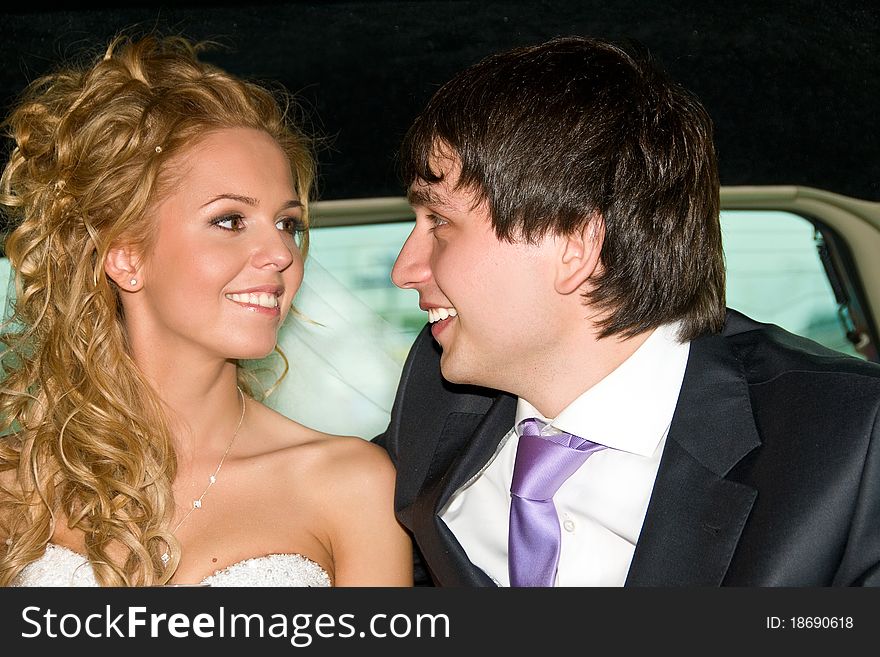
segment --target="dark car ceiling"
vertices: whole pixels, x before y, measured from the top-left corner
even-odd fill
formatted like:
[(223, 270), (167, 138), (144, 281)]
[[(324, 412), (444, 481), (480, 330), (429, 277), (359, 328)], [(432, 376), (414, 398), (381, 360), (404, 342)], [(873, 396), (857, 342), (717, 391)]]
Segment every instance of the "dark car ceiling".
[(169, 29), (196, 39), (213, 38), (229, 47), (208, 57), (217, 64), (249, 78), (277, 81), (298, 95), (313, 123), (311, 130), (325, 137), (328, 145), (320, 151), (320, 199), (398, 195), (402, 191), (395, 172), (394, 153), (407, 126), (435, 88), (460, 69), (494, 51), (539, 42), (557, 35), (577, 34), (636, 40), (645, 45), (669, 72), (702, 99), (714, 121), (723, 185), (795, 184), (817, 187), (864, 199), (880, 200), (880, 160), (878, 156), (880, 80), (880, 13), (873, 2), (657, 2), (638, 0), (590, 0), (582, 2), (485, 2), (463, 1), (290, 2), (243, 5), (222, 2), (128, 3), (76, 3), (77, 9), (63, 9), (39, 2), (26, 2), (27, 10), (3, 11), (0, 47), (0, 84), (4, 114), (25, 83), (51, 67), (60, 57), (100, 46), (117, 31), (129, 27)]

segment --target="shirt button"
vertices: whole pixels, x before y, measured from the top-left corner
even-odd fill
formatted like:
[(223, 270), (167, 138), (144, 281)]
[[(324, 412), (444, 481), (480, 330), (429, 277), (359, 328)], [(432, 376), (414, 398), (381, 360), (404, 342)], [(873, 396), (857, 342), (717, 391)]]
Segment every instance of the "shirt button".
[(575, 524), (573, 520), (568, 519), (563, 522), (563, 528), (568, 532), (573, 532), (575, 529)]

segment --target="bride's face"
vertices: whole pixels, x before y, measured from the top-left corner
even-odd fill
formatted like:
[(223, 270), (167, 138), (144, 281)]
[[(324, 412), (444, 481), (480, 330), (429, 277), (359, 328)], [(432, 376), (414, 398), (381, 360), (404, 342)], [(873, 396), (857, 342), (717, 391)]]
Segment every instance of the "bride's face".
[(270, 135), (254, 129), (240, 128), (214, 132), (167, 165), (179, 171), (173, 192), (155, 208), (156, 236), (142, 266), (142, 286), (125, 312), (136, 353), (138, 342), (152, 353), (162, 353), (171, 358), (190, 348), (220, 358), (261, 358), (273, 350), (279, 328), (303, 279), (303, 258), (298, 245), (302, 226), (302, 211), (286, 156)]

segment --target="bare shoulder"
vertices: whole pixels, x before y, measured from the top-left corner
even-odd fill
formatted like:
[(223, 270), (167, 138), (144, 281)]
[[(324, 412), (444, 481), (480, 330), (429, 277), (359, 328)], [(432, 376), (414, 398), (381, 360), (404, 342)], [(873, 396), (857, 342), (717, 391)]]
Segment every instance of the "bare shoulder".
[(314, 507), (322, 509), (321, 522), (333, 558), (335, 586), (412, 586), (412, 545), (410, 539), (396, 518), (394, 509), (395, 469), (389, 457), (382, 448), (361, 438), (325, 435), (318, 440), (320, 455), (316, 459), (316, 466), (310, 474), (310, 486), (314, 493), (312, 500)]
[(261, 435), (261, 443), (269, 450), (308, 444), (316, 442), (332, 442), (337, 443), (342, 442), (371, 444), (368, 440), (355, 436), (341, 436), (325, 433), (302, 424), (263, 404), (250, 400), (248, 407), (248, 414), (254, 422), (255, 428)]
[(273, 529), (291, 537), (296, 546), (312, 543), (313, 551), (321, 549), (326, 553), (325, 561), (331, 565), (335, 586), (409, 586), (412, 582), (412, 549), (410, 540), (394, 514), (395, 469), (385, 449), (360, 437), (328, 434), (302, 425), (263, 407), (253, 428), (262, 431), (251, 436), (260, 443), (250, 456), (244, 454), (245, 466), (259, 492), (261, 507), (270, 507)]
[(326, 492), (345, 497), (356, 495), (362, 498), (384, 497), (393, 486), (395, 471), (392, 463), (384, 449), (360, 437), (335, 435), (315, 432), (311, 455), (313, 468), (309, 475), (317, 485), (320, 482)]
[(385, 450), (361, 437), (329, 434), (305, 426), (286, 417), (267, 407), (255, 404), (260, 437), (254, 456), (268, 456), (281, 468), (288, 470), (288, 474), (296, 478), (297, 489), (302, 489), (304, 484), (314, 484), (323, 494), (368, 489), (394, 479), (394, 468)]

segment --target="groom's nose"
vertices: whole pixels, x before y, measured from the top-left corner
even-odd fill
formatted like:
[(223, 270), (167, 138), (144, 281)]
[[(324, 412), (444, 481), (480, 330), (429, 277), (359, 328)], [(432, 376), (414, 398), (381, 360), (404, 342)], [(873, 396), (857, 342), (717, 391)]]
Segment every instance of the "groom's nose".
[(432, 244), (430, 235), (420, 227), (418, 222), (408, 237), (399, 254), (392, 269), (391, 276), (393, 282), (398, 288), (408, 289), (412, 288), (417, 289), (432, 278), (430, 263)]

